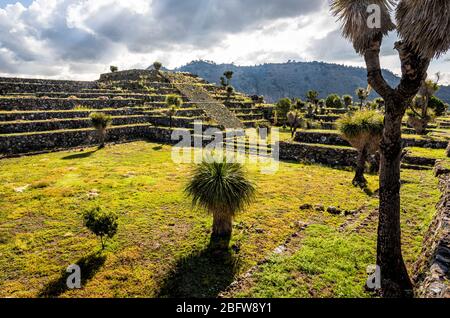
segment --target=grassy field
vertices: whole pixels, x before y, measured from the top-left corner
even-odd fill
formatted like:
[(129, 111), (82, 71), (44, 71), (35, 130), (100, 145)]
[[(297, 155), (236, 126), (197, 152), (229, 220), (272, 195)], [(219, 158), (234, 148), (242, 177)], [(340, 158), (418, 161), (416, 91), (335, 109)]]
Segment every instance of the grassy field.
[[(171, 147), (142, 142), (111, 146), (98, 151), (91, 149), (75, 152), (61, 152), (0, 161), (0, 297), (214, 297), (224, 292), (226, 296), (250, 297), (369, 297), (364, 288), (367, 266), (375, 262), (377, 187), (377, 176), (368, 176), (369, 190), (364, 192), (350, 185), (354, 172), (313, 165), (280, 162), (280, 170), (274, 175), (262, 175), (257, 166), (247, 165), (250, 177), (257, 185), (258, 192), (254, 205), (236, 217), (230, 253), (214, 254), (207, 250), (212, 220), (205, 212), (193, 209), (182, 191), (192, 169), (191, 164), (174, 164), (171, 159)], [(404, 170), (402, 180), (402, 218), (404, 253), (409, 267), (420, 253), (423, 235), (434, 213), (439, 194), (432, 172)], [(119, 213), (119, 228), (117, 236), (108, 242), (106, 250), (101, 253), (99, 240), (83, 227), (81, 215), (85, 210), (98, 206)], [(67, 266), (76, 263), (82, 267), (83, 289), (67, 291), (65, 284)], [(302, 210), (300, 206), (306, 204), (339, 207), (343, 210), (359, 210), (355, 215), (336, 216), (310, 208)], [(235, 278), (267, 258), (265, 263), (257, 268), (254, 275), (234, 289), (226, 289)], [(283, 254), (276, 255), (272, 252), (292, 237)], [(302, 224), (309, 224), (305, 231), (298, 228)]]

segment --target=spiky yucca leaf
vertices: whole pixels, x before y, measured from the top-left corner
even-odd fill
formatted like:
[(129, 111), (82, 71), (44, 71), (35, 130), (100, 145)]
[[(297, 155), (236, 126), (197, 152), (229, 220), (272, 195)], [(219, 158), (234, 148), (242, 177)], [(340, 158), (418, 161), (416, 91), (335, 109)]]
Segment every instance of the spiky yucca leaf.
[[(395, 30), (395, 26), (391, 19), (390, 14), (391, 9), (394, 3), (392, 0), (332, 0), (331, 5), (331, 13), (339, 18), (337, 19), (343, 22), (342, 30), (343, 36), (351, 41), (357, 53), (362, 54), (369, 48), (372, 40), (379, 35), (387, 35), (389, 31)], [(368, 23), (367, 23), (370, 13), (367, 12), (368, 6), (373, 4), (379, 5), (381, 10), (381, 28), (369, 28)]]
[(188, 195), (192, 197), (192, 201), (193, 205), (203, 208), (212, 213), (221, 213), (233, 216), (236, 213), (244, 209), (244, 207), (252, 202), (255, 192), (255, 187), (252, 182), (248, 180), (242, 165), (238, 163), (229, 163), (225, 160), (218, 162), (214, 161), (210, 162), (206, 161), (197, 166), (185, 190)]
[(111, 116), (101, 112), (95, 112), (90, 115), (91, 122), (95, 129), (100, 130), (105, 130), (112, 122), (112, 118)]
[(359, 150), (363, 149), (367, 145), (370, 152), (374, 152), (377, 150), (384, 128), (384, 116), (376, 111), (368, 110), (364, 110), (362, 111), (358, 111), (352, 114), (347, 114), (340, 118), (337, 123), (339, 130), (344, 138), (355, 148)]
[(450, 46), (450, 0), (402, 0), (397, 7), (396, 14), (396, 18), (398, 26), (398, 31), (402, 39), (411, 47), (423, 58), (430, 58), (438, 57), (449, 50)]

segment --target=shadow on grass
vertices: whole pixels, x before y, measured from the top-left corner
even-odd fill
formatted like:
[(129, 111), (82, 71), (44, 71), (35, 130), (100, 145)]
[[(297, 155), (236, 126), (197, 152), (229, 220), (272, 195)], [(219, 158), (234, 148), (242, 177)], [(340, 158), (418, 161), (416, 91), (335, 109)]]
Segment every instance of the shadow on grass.
[[(106, 256), (104, 256), (101, 252), (97, 252), (82, 258), (76, 262), (76, 265), (80, 266), (81, 274), (81, 283), (83, 287), (88, 281), (92, 279), (99, 270), (104, 264), (106, 260)], [(57, 279), (48, 283), (39, 294), (39, 297), (48, 298), (53, 298), (59, 296), (68, 290), (67, 283), (67, 278), (72, 274), (66, 272), (66, 269), (63, 269), (60, 274), (60, 278)]]
[(180, 260), (173, 271), (167, 276), (157, 296), (159, 298), (215, 298), (231, 284), (234, 280), (239, 267), (239, 258), (234, 257), (230, 251), (214, 251), (209, 248)]
[(71, 160), (87, 158), (94, 154), (95, 153), (101, 149), (99, 147), (98, 149), (86, 152), (79, 153), (67, 156), (62, 158), (62, 160)]
[(152, 150), (157, 151), (159, 151), (163, 149), (163, 147), (161, 144), (160, 146), (156, 146), (152, 148)]

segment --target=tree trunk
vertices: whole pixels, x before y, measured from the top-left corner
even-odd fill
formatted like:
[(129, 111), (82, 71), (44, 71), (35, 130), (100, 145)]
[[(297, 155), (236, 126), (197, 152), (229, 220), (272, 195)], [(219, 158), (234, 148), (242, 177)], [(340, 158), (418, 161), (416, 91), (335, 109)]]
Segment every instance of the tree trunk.
[(449, 157), (450, 159), (450, 141), (446, 150), (446, 154), (448, 158)]
[(381, 156), (380, 165), (380, 196), (379, 219), (377, 250), (377, 264), (380, 268), (381, 276), (381, 286), (384, 297), (412, 297), (412, 284), (407, 271), (402, 255), (401, 240), (400, 217), (400, 166), (402, 151), (401, 129), (404, 112), (401, 105), (395, 105), (394, 100), (388, 100), (386, 110), (385, 125), (380, 152)]
[(365, 169), (365, 165), (367, 160), (368, 153), (367, 146), (364, 146), (363, 149), (358, 152), (358, 156), (356, 169), (355, 176), (352, 182), (353, 185), (358, 187), (365, 188), (367, 185), (367, 181), (364, 176)]
[(98, 131), (99, 139), (100, 148), (104, 148), (105, 146), (105, 142), (106, 130), (102, 129), (101, 129)]
[(412, 101), (412, 99), (418, 92), (425, 77), (431, 59), (423, 59), (406, 43), (400, 41), (395, 43), (395, 48), (399, 53), (401, 63), (402, 77), (399, 85), (394, 89), (387, 83), (382, 74), (379, 56), (383, 37), (381, 33), (372, 39), (370, 46), (364, 54), (367, 68), (368, 82), (385, 100), (385, 125), (380, 148), (380, 196), (379, 219), (377, 249), (377, 264), (380, 268), (381, 276), (381, 287), (384, 297), (412, 297), (412, 284), (402, 257), (401, 242), (400, 213), (400, 164), (402, 153), (401, 131), (402, 119), (408, 106)]
[(230, 214), (218, 212), (213, 212), (213, 228), (210, 243), (211, 248), (216, 249), (228, 249), (231, 238), (232, 232), (232, 217)]

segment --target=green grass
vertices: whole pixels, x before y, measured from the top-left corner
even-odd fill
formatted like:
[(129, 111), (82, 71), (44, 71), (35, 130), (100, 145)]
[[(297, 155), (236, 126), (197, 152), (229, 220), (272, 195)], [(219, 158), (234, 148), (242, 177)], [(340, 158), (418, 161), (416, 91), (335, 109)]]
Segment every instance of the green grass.
[[(205, 250), (208, 244), (212, 219), (205, 212), (193, 209), (182, 191), (192, 169), (190, 164), (175, 164), (171, 159), (171, 147), (142, 142), (105, 147), (101, 150), (87, 149), (83, 151), (61, 152), (0, 161), (0, 293), (0, 297), (136, 297), (183, 296), (214, 297), (225, 290), (232, 280), (267, 257), (273, 259), (259, 270), (252, 282), (242, 287), (235, 295), (260, 297), (273, 296), (337, 297), (368, 296), (364, 291), (365, 268), (375, 261), (376, 222), (370, 222), (369, 226), (359, 230), (358, 226), (377, 205), (377, 198), (368, 193), (377, 189), (377, 176), (368, 175), (369, 192), (365, 193), (351, 185), (353, 172), (314, 165), (280, 163), (280, 170), (274, 175), (261, 174), (257, 165), (247, 165), (250, 177), (257, 185), (257, 198), (250, 208), (237, 216), (231, 244), (240, 248), (223, 255), (214, 255)], [(430, 171), (404, 171), (402, 227), (405, 259), (410, 267), (420, 252), (423, 234), (431, 220), (439, 197), (436, 180)], [(100, 242), (82, 226), (82, 212), (97, 206), (119, 213), (119, 227), (117, 236), (108, 242), (106, 252), (99, 254)], [(273, 258), (271, 252), (297, 230), (295, 224), (300, 221), (312, 224), (291, 247), (291, 253)], [(75, 262), (82, 266), (83, 289), (70, 291), (64, 289), (65, 269)], [(341, 207), (344, 211), (368, 207), (356, 216), (336, 216), (312, 210), (300, 210), (299, 206), (307, 203)], [(337, 230), (345, 223), (349, 223), (344, 232)]]
[(445, 149), (435, 149), (427, 148), (413, 147), (409, 147), (407, 148), (409, 155), (417, 157), (427, 158), (436, 159), (444, 159), (446, 155), (445, 153)]

